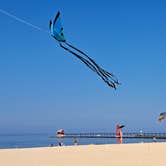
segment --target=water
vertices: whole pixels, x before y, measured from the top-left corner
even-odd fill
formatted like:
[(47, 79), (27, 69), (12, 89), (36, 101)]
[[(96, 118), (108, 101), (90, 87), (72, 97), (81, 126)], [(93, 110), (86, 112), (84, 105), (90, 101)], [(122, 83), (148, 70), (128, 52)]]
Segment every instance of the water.
[[(55, 138), (50, 138), (51, 134), (13, 134), (11, 135), (8, 134), (4, 135), (0, 135), (0, 147), (1, 149), (6, 148), (21, 148), (40, 147), (47, 147), (51, 145), (58, 146), (58, 140)], [(77, 138), (78, 142), (80, 145), (95, 144), (114, 144), (116, 143), (116, 139), (112, 138)], [(147, 142), (151, 142), (154, 140), (150, 139), (123, 139), (123, 143), (132, 143)], [(62, 141), (64, 145), (73, 145), (74, 140), (71, 138), (66, 138), (62, 140)], [(166, 140), (164, 139), (158, 139), (157, 142), (166, 142)]]
[(21, 148), (38, 147), (43, 147), (47, 146), (55, 141), (48, 137), (51, 135), (47, 134), (14, 134), (10, 135), (6, 134), (7, 135), (0, 135), (0, 148)]

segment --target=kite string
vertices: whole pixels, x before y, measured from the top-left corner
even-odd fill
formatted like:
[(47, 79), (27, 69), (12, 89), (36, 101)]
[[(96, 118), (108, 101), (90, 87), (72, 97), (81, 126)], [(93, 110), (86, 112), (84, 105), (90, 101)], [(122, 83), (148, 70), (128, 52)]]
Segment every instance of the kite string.
[(28, 26), (33, 28), (34, 29), (39, 30), (37, 31), (42, 31), (48, 33), (50, 33), (46, 30), (44, 30), (44, 29), (29, 22), (21, 18), (17, 17), (17, 16), (10, 13), (2, 9), (0, 9), (0, 13), (5, 15), (15, 20)]

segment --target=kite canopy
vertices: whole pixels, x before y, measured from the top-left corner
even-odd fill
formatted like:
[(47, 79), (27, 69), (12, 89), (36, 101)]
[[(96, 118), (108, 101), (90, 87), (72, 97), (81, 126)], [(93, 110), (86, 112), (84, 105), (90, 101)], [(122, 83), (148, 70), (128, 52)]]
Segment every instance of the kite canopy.
[(121, 125), (121, 126), (118, 127), (121, 128), (125, 127), (125, 125)]
[(117, 124), (116, 127), (116, 129), (121, 129), (122, 128), (126, 126), (124, 125)]
[(64, 35), (64, 31), (61, 23), (60, 16), (60, 12), (58, 12), (57, 15), (56, 15), (54, 20), (52, 21), (50, 21), (50, 28), (51, 34), (57, 41), (61, 42), (65, 42), (66, 41)]
[(160, 113), (158, 120), (159, 122), (163, 121), (166, 117), (166, 112), (161, 112), (163, 113)]

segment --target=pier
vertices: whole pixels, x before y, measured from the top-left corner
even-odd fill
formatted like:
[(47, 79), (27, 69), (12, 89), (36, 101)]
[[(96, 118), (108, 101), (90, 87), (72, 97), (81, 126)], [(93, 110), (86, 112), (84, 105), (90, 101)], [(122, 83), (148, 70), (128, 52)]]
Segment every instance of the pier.
[[(67, 133), (63, 135), (50, 136), (52, 137), (50, 138), (76, 138), (74, 137), (79, 138), (119, 138), (116, 135), (116, 133)], [(123, 133), (122, 139), (123, 138), (130, 138), (130, 139), (135, 138), (139, 138), (154, 139), (152, 138), (161, 139), (166, 139), (166, 133), (144, 133), (130, 132), (126, 132), (128, 133)]]

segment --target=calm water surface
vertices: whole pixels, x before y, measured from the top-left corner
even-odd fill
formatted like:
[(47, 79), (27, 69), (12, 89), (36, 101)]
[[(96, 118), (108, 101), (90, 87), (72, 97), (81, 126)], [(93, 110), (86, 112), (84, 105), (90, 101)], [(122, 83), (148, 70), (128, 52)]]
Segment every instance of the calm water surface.
[[(9, 135), (11, 134), (6, 134), (4, 135), (0, 135), (0, 148), (21, 148), (40, 147), (47, 147), (51, 145), (58, 146), (58, 140), (55, 138), (50, 138), (51, 134), (15, 134)], [(110, 138), (81, 138), (77, 139), (79, 144), (81, 145), (92, 144), (116, 144), (116, 139)], [(150, 139), (123, 139), (123, 142), (126, 143), (132, 143), (147, 142), (151, 142), (154, 140)], [(62, 141), (64, 145), (73, 145), (73, 142), (74, 140), (70, 138), (66, 138), (62, 140)], [(166, 142), (166, 140), (160, 139), (161, 140), (157, 140), (157, 142)]]

